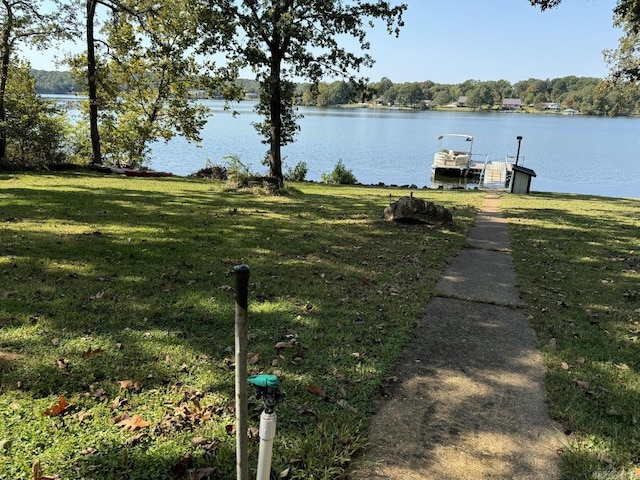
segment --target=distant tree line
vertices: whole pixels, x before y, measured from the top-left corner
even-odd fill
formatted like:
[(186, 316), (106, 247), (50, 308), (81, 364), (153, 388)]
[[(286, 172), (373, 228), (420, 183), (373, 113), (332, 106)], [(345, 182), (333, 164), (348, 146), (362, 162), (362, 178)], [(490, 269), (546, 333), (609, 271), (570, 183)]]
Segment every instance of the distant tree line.
[[(622, 87), (606, 88), (602, 78), (568, 76), (559, 78), (542, 80), (533, 78), (512, 84), (506, 80), (489, 81), (469, 80), (459, 84), (441, 84), (430, 81), (395, 83), (385, 76), (379, 81), (362, 85), (348, 81), (321, 82), (316, 85), (301, 83), (296, 85), (296, 104), (321, 107), (354, 103), (367, 103), (421, 109), (443, 107), (457, 102), (460, 97), (465, 96), (467, 100), (467, 107), (478, 110), (500, 108), (503, 98), (519, 98), (524, 106), (543, 110), (546, 104), (554, 103), (563, 108), (572, 108), (589, 115), (621, 116), (635, 114), (640, 108), (640, 97), (626, 95)], [(63, 94), (80, 90), (71, 72), (32, 70), (39, 94)], [(260, 82), (249, 79), (239, 79), (235, 81), (246, 94), (260, 95)]]
[(466, 97), (466, 107), (476, 110), (500, 109), (503, 99), (513, 98), (520, 99), (525, 107), (536, 109), (544, 109), (547, 104), (554, 103), (563, 108), (575, 109), (586, 115), (598, 115), (621, 116), (635, 114), (640, 110), (640, 96), (634, 86), (614, 86), (599, 78), (568, 76), (554, 79), (530, 79), (517, 82), (513, 84), (505, 80), (490, 81), (468, 80), (459, 84), (441, 84), (430, 81), (416, 82), (393, 83), (391, 79), (384, 77), (378, 82), (368, 84), (366, 88), (343, 81), (321, 83), (315, 86), (305, 84), (299, 86), (298, 100), (301, 105), (329, 106), (356, 102), (422, 109), (445, 107), (456, 103), (462, 97)]

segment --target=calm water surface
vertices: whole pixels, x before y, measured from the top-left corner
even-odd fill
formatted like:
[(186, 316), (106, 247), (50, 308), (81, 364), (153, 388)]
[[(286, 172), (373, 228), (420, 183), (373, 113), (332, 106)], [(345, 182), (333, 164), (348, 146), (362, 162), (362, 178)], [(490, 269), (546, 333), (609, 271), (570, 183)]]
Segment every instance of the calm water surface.
[[(322, 109), (309, 107), (299, 109), (304, 116), (300, 121), (301, 130), (294, 143), (283, 148), (285, 168), (306, 161), (309, 171), (306, 179), (319, 181), (322, 173), (330, 173), (340, 159), (361, 183), (430, 186), (432, 157), (438, 148), (437, 137), (444, 133), (464, 133), (474, 136), (473, 151), (497, 160), (517, 153), (517, 136), (523, 136), (519, 163), (537, 172), (532, 182), (532, 191), (590, 194), (615, 197), (640, 198), (640, 135), (640, 119), (505, 113), (414, 112), (365, 109)], [(235, 155), (253, 170), (264, 173), (266, 169), (260, 162), (267, 149), (251, 124), (261, 119), (252, 112), (253, 103), (245, 102), (233, 105), (238, 115), (223, 110), (223, 102), (205, 101), (214, 111), (204, 130), (202, 147), (198, 147), (181, 139), (153, 144), (151, 168), (185, 176), (204, 167), (207, 161), (221, 165), (226, 155)]]

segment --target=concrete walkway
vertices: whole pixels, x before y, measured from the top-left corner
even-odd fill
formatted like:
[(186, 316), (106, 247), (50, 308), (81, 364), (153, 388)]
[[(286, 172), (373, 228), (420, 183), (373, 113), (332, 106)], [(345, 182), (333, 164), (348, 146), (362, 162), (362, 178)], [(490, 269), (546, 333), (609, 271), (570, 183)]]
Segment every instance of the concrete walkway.
[(522, 309), (525, 305), (519, 295), (511, 256), (507, 224), (500, 212), (500, 193), (488, 193), (483, 206), (470, 230), (465, 246), (450, 264), (437, 284), (435, 296), (429, 301), (411, 344), (396, 369), (397, 383), (372, 420), (370, 446), (363, 458), (356, 462), (350, 479), (428, 479), (439, 480), (486, 479), (551, 480), (559, 478), (559, 451), (562, 436), (553, 426), (548, 416), (543, 385), (544, 368), (535, 345), (536, 338)]

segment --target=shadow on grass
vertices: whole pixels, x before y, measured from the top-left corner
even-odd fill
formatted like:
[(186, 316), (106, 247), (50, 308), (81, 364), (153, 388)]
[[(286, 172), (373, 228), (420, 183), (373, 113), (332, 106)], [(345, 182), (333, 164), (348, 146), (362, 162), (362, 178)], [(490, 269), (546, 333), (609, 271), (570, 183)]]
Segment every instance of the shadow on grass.
[(566, 478), (589, 478), (597, 471), (619, 473), (631, 468), (640, 461), (635, 448), (640, 400), (640, 330), (639, 326), (640, 294), (638, 287), (640, 280), (640, 201), (583, 196), (536, 194), (525, 199), (506, 199), (513, 247), (522, 292), (530, 307), (531, 317), (548, 365), (547, 383), (554, 418), (562, 423), (568, 435), (568, 446), (564, 457)]
[[(442, 198), (456, 198), (458, 227), (445, 231), (387, 224), (380, 219), (389, 194), (383, 190), (335, 188), (336, 195), (294, 192), (284, 197), (262, 197), (252, 194), (224, 192), (219, 185), (172, 179), (151, 181), (70, 175), (6, 179), (0, 190), (0, 239), (5, 249), (0, 261), (0, 351), (13, 355), (3, 364), (0, 392), (6, 422), (22, 439), (13, 454), (29, 459), (38, 452), (64, 476), (71, 478), (77, 470), (103, 472), (99, 478), (120, 478), (117, 466), (124, 466), (131, 478), (159, 478), (185, 452), (193, 452), (195, 467), (210, 464), (227, 474), (233, 441), (218, 422), (216, 432), (201, 424), (166, 437), (151, 431), (141, 444), (126, 444), (127, 437), (110, 422), (112, 415), (141, 413), (157, 425), (183, 401), (184, 391), (204, 393), (206, 401), (232, 416), (234, 323), (233, 266), (242, 262), (251, 266), (250, 293), (251, 372), (278, 371), (290, 395), (282, 407), (279, 441), (293, 450), (283, 449), (275, 464), (286, 465), (292, 455), (302, 459), (296, 468), (322, 471), (329, 464), (340, 470), (349, 435), (357, 446), (371, 393), (410, 334), (418, 311), (445, 265), (462, 244), (479, 196), (475, 193)], [(74, 406), (62, 419), (61, 442), (32, 449), (41, 428), (52, 434), (59, 420), (39, 416), (61, 392)], [(190, 443), (198, 434), (221, 440), (215, 458)], [(308, 443), (299, 438), (301, 430), (311, 432), (326, 420), (327, 432), (320, 445), (312, 435)], [(76, 441), (97, 449), (97, 454), (80, 455)], [(83, 423), (75, 420), (82, 411), (95, 412), (95, 420)], [(329, 402), (306, 390), (309, 385), (322, 387)], [(122, 382), (135, 381), (140, 388), (123, 387)], [(35, 416), (26, 422), (25, 408)], [(16, 479), (27, 473), (11, 470)], [(274, 347), (284, 341), (291, 347)], [(22, 405), (15, 413), (10, 405)]]

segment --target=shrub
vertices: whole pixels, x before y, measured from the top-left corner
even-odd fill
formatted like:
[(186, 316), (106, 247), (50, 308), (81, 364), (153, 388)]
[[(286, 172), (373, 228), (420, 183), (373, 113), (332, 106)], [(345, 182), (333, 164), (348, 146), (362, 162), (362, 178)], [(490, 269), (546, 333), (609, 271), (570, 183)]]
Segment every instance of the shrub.
[(240, 185), (246, 184), (250, 177), (252, 177), (252, 174), (250, 170), (250, 165), (246, 165), (240, 161), (239, 157), (233, 155), (229, 155), (224, 157), (227, 174), (229, 180), (236, 183)]
[(358, 183), (357, 179), (356, 179), (351, 170), (347, 169), (340, 159), (335, 166), (333, 171), (329, 174), (322, 173), (321, 177), (321, 181), (325, 183), (342, 184), (350, 184), (350, 185)]
[(306, 162), (302, 161), (297, 163), (293, 170), (290, 166), (287, 170), (284, 176), (285, 180), (289, 181), (300, 182), (305, 181), (308, 170)]

